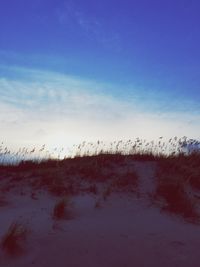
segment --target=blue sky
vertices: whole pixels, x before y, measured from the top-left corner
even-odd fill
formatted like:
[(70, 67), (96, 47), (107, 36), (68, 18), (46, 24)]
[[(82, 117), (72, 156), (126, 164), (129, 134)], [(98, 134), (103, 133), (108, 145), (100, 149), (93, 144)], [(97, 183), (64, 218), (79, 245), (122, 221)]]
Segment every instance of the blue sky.
[[(38, 141), (36, 137), (31, 137), (26, 125), (27, 115), (33, 119), (30, 128), (36, 133), (45, 132), (45, 137), (52, 135), (52, 128), (46, 126), (46, 132), (39, 123), (41, 118), (50, 125), (48, 115), (53, 104), (55, 111), (54, 122), (58, 129), (58, 133), (53, 133), (54, 139), (62, 132), (63, 140), (65, 135), (70, 139), (74, 135), (74, 131), (82, 131), (82, 136), (73, 139), (73, 143), (84, 138), (90, 139), (99, 138), (126, 138), (137, 134), (149, 137), (155, 137), (160, 134), (173, 135), (177, 134), (198, 137), (199, 133), (198, 123), (200, 107), (200, 75), (200, 33), (200, 3), (196, 0), (178, 0), (174, 1), (144, 0), (118, 0), (96, 1), (90, 0), (78, 1), (38, 0), (31, 1), (23, 0), (2, 0), (0, 11), (0, 75), (1, 109), (3, 109), (0, 122), (4, 133), (3, 139), (13, 139), (9, 132), (14, 126), (19, 135), (23, 123), (24, 135), (23, 140), (29, 143)], [(61, 122), (70, 120), (74, 126), (76, 116), (76, 128), (71, 127), (67, 136), (66, 129)], [(144, 121), (135, 130), (131, 122), (134, 117)], [(92, 129), (95, 120), (96, 127), (93, 133), (87, 132), (82, 123), (86, 119), (87, 128)], [(117, 135), (108, 126), (116, 124), (120, 124), (118, 131), (121, 134)], [(123, 127), (129, 128), (128, 134), (122, 131)], [(7, 114), (19, 114), (15, 118)], [(84, 103), (80, 104), (81, 98), (86, 99)], [(149, 125), (148, 129), (149, 136), (144, 125)], [(15, 121), (15, 126), (11, 125), (11, 121)], [(96, 116), (91, 116), (97, 109)], [(69, 113), (69, 106), (73, 114)], [(16, 142), (21, 142), (19, 137)], [(115, 122), (116, 117), (120, 120)]]

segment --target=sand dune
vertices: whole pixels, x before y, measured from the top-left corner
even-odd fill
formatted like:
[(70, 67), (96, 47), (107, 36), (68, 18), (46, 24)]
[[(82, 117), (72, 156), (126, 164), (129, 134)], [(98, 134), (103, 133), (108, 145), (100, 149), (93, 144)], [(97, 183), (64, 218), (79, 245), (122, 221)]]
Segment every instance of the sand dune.
[[(53, 192), (46, 186), (38, 188), (37, 181), (34, 185), (37, 175), (47, 175), (36, 172), (25, 172), (16, 174), (6, 171), (1, 171), (0, 177), (1, 199), (0, 212), (1, 216), (0, 225), (0, 238), (5, 240), (5, 234), (12, 223), (17, 222), (26, 229), (26, 236), (19, 238), (15, 244), (13, 250), (2, 245), (0, 252), (0, 267), (25, 267), (29, 266), (46, 267), (84, 266), (91, 267), (153, 266), (163, 266), (198, 267), (199, 263), (200, 228), (198, 224), (189, 222), (180, 216), (163, 212), (152, 197), (156, 190), (156, 180), (157, 162), (147, 161), (137, 161), (128, 159), (121, 162), (109, 162), (109, 172), (113, 174), (111, 178), (100, 181), (90, 178), (84, 179), (74, 174), (70, 177), (66, 175), (67, 179), (73, 184), (74, 189), (70, 192)], [(63, 198), (65, 202), (64, 213), (60, 210), (60, 219), (53, 216), (55, 205)], [(116, 172), (125, 180), (123, 174), (130, 178), (126, 183), (117, 181)]]

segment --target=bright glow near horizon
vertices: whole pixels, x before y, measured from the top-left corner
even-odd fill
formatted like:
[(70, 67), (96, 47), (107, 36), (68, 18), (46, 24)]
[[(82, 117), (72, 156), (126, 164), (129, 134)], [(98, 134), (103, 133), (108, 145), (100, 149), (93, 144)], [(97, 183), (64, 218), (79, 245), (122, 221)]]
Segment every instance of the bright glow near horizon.
[(122, 99), (115, 96), (111, 95), (105, 91), (106, 85), (108, 88), (112, 85), (108, 85), (56, 73), (36, 70), (27, 70), (19, 68), (15, 68), (10, 70), (21, 78), (12, 78), (8, 77), (0, 78), (1, 96), (0, 107), (1, 138), (10, 148), (41, 146), (46, 143), (47, 148), (52, 151), (55, 147), (60, 148), (71, 148), (74, 144), (78, 144), (84, 141), (89, 142), (94, 142), (98, 140), (107, 141), (135, 139), (137, 137), (149, 140), (157, 139), (160, 135), (167, 139), (175, 135), (180, 137), (185, 135), (191, 138), (199, 138), (200, 128), (199, 122), (200, 116), (192, 112), (188, 113), (175, 110), (176, 111), (159, 112), (147, 106), (148, 100), (144, 105), (135, 98), (131, 99)]

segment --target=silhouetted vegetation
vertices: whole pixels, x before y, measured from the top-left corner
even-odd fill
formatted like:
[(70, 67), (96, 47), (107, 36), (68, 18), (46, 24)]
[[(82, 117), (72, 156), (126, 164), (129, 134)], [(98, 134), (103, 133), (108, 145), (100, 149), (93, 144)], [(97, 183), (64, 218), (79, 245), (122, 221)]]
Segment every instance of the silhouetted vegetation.
[[(129, 140), (126, 142), (120, 141), (111, 143), (109, 148), (101, 148), (105, 145), (103, 142), (89, 143), (84, 142), (77, 147), (73, 157), (65, 157), (62, 160), (58, 158), (37, 156), (31, 159), (31, 155), (35, 153), (36, 149), (29, 151), (25, 148), (17, 152), (17, 156), (22, 153), (20, 161), (6, 161), (5, 159), (8, 155), (12, 155), (8, 148), (0, 148), (1, 155), (0, 174), (1, 179), (7, 179), (8, 183), (3, 184), (0, 188), (1, 192), (7, 192), (20, 185), (32, 187), (31, 198), (35, 199), (35, 193), (39, 190), (44, 190), (53, 195), (59, 197), (64, 197), (82, 193), (90, 193), (96, 195), (101, 194), (104, 201), (114, 192), (122, 191), (136, 192), (139, 184), (139, 178), (132, 164), (135, 161), (150, 161), (157, 164), (156, 185), (156, 189), (153, 198), (157, 200), (162, 200), (162, 209), (166, 210), (192, 220), (198, 220), (199, 218), (197, 207), (200, 196), (198, 192), (200, 189), (200, 144), (198, 141), (184, 137), (179, 139), (176, 137), (170, 139), (166, 143), (161, 136), (158, 141), (147, 142), (138, 138), (134, 141)], [(59, 212), (66, 207), (66, 203), (62, 201), (56, 204), (54, 213)], [(44, 144), (38, 151), (47, 155)], [(99, 189), (103, 183), (104, 187), (103, 191)]]
[(53, 219), (59, 220), (64, 219), (71, 219), (72, 217), (72, 212), (71, 207), (72, 209), (72, 203), (69, 198), (64, 198), (60, 200), (55, 204), (53, 211)]
[(200, 215), (197, 208), (198, 202), (197, 196), (194, 190), (200, 190), (200, 154), (195, 152), (187, 156), (182, 154), (164, 159), (158, 162), (158, 168), (156, 180), (156, 191), (154, 197), (159, 198), (164, 200), (163, 204), (162, 209), (178, 214), (189, 220), (197, 221), (200, 219)]
[(5, 234), (2, 239), (1, 245), (3, 250), (7, 253), (13, 255), (15, 255), (21, 252), (22, 252), (23, 247), (23, 243), (26, 239), (28, 232), (27, 228), (23, 225), (19, 223), (15, 222), (13, 222), (10, 226)]

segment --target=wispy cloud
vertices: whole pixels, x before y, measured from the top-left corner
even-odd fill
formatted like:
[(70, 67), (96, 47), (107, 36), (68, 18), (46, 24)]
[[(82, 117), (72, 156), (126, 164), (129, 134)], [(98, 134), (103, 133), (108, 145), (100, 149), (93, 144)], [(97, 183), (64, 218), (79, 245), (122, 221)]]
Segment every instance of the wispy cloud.
[(65, 27), (75, 27), (79, 28), (80, 31), (89, 38), (95, 40), (103, 45), (103, 46), (115, 49), (116, 50), (120, 50), (121, 45), (120, 44), (120, 35), (118, 31), (108, 27), (108, 24), (105, 26), (104, 20), (99, 17), (98, 18), (94, 16), (88, 16), (80, 6), (71, 1), (65, 1), (63, 5), (59, 8), (57, 10), (57, 18), (60, 24), (61, 25)]
[(155, 112), (142, 108), (138, 102), (133, 100), (123, 100), (105, 92), (106, 85), (109, 89), (111, 85), (102, 84), (94, 81), (85, 80), (77, 77), (67, 76), (56, 73), (36, 70), (28, 70), (21, 68), (10, 68), (9, 71), (15, 73), (14, 78), (10, 78), (10, 75), (0, 77), (0, 116), (1, 138), (12, 146), (16, 146), (45, 143), (50, 146), (70, 145), (84, 141), (123, 139), (134, 138), (138, 136), (143, 138), (150, 139), (156, 138), (161, 135), (168, 137), (176, 135), (199, 138), (200, 127), (199, 123), (200, 117), (198, 114), (173, 111), (169, 112)]

